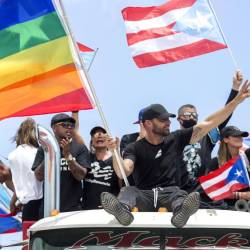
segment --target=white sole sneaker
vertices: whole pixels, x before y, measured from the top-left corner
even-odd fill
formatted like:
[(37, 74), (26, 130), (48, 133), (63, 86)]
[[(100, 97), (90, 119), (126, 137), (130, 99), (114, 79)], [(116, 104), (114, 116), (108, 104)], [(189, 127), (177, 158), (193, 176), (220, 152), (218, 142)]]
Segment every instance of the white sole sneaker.
[(187, 222), (190, 216), (195, 213), (199, 209), (200, 201), (200, 194), (197, 192), (192, 192), (185, 198), (181, 208), (179, 211), (175, 213), (171, 219), (171, 223), (176, 227), (178, 228), (182, 228)]
[(115, 217), (119, 222), (121, 224), (125, 226), (127, 226), (131, 224), (134, 219), (134, 218), (131, 212), (127, 209), (125, 207), (115, 196), (107, 192), (103, 192), (102, 194), (101, 192), (101, 203), (104, 210), (110, 214), (114, 215)]

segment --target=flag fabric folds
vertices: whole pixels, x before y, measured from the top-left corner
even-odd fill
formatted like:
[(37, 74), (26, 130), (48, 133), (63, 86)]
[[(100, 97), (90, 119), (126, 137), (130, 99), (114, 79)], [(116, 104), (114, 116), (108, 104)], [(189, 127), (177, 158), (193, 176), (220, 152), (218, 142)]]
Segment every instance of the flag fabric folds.
[(95, 55), (95, 50), (92, 49), (78, 42), (77, 44), (81, 55), (83, 59), (86, 70), (89, 70), (91, 64), (94, 59)]
[(86, 90), (86, 82), (84, 88), (79, 76), (79, 73), (70, 50), (68, 37), (51, 0), (15, 0), (7, 1), (0, 1), (0, 88), (0, 119), (16, 116), (27, 116), (32, 115), (93, 108), (92, 102)]
[(22, 230), (22, 226), (21, 219), (20, 220), (17, 216), (13, 217), (5, 217), (4, 215), (10, 214), (10, 208), (9, 210), (10, 201), (10, 197), (5, 187), (1, 184), (0, 185), (0, 234), (6, 233), (10, 233), (17, 232)]
[(239, 156), (231, 159), (225, 164), (216, 170), (211, 172), (207, 175), (199, 178), (199, 181), (203, 189), (208, 196), (213, 200), (220, 200), (234, 197), (233, 196), (233, 192), (249, 187), (250, 185), (246, 162), (243, 155)]
[(127, 41), (132, 53), (133, 59), (138, 67), (140, 68), (169, 63), (211, 52), (216, 50), (223, 49), (227, 47), (207, 0), (170, 0), (161, 6), (143, 7), (128, 7), (122, 10), (122, 14), (125, 22)]

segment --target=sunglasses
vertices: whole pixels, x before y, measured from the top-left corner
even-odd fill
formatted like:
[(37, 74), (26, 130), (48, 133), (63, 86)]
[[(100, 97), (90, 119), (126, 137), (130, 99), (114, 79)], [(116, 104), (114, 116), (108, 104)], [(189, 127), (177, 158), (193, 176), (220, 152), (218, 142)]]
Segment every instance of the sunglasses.
[(75, 124), (70, 122), (61, 122), (56, 124), (59, 125), (63, 127), (63, 128), (70, 129), (74, 129), (75, 128)]
[(182, 116), (184, 116), (186, 118), (190, 118), (191, 116), (196, 119), (198, 119), (198, 114), (195, 112), (184, 112)]

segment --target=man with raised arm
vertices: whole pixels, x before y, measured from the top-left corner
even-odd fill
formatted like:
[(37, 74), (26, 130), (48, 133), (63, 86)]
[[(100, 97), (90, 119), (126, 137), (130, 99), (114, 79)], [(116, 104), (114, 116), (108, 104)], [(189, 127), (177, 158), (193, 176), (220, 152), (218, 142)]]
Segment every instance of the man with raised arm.
[[(189, 192), (196, 190), (199, 184), (197, 178), (205, 174), (207, 164), (211, 159), (211, 154), (216, 144), (220, 138), (220, 131), (226, 126), (232, 116), (230, 115), (227, 119), (207, 133), (203, 138), (194, 144), (190, 144), (185, 147), (181, 156), (180, 161), (179, 167), (180, 171), (178, 173), (176, 177), (179, 183), (183, 189)], [(181, 106), (178, 110), (178, 117), (177, 119), (180, 125), (180, 129), (184, 129), (192, 127), (198, 123), (198, 114), (197, 109), (194, 105), (190, 104), (186, 104)], [(231, 90), (226, 104), (233, 100), (237, 95), (241, 84), (243, 80), (243, 74), (237, 70), (233, 78), (233, 82)]]
[[(84, 144), (79, 144), (73, 137), (73, 133), (75, 126), (76, 122), (74, 118), (64, 113), (60, 113), (53, 116), (51, 120), (51, 127), (57, 140), (60, 147), (61, 154), (61, 158), (60, 163), (61, 163), (60, 170), (61, 175), (60, 178), (60, 211), (64, 212), (81, 210), (82, 208), (81, 204), (82, 188), (82, 181), (85, 177), (90, 166), (89, 152), (87, 148)], [(36, 155), (32, 168), (35, 172), (36, 178), (41, 181), (44, 179), (44, 150), (40, 147)]]
[[(136, 206), (141, 211), (153, 211), (158, 207), (164, 207), (173, 212), (171, 222), (175, 227), (180, 228), (184, 226), (191, 215), (195, 213), (199, 207), (199, 192), (193, 192), (189, 194), (177, 186), (175, 175), (178, 168), (176, 159), (182, 153), (185, 146), (189, 144), (193, 144), (197, 142), (213, 128), (222, 123), (234, 110), (240, 103), (250, 96), (249, 83), (247, 80), (243, 85), (237, 96), (223, 108), (210, 116), (202, 122), (190, 128), (177, 131), (170, 133), (170, 117), (175, 117), (175, 115), (170, 113), (160, 104), (153, 104), (144, 109), (142, 122), (146, 131), (145, 138), (135, 142), (127, 147), (123, 156), (124, 158), (123, 163), (125, 172), (127, 176), (133, 173), (136, 187), (123, 187), (117, 198), (111, 194), (106, 192), (101, 194), (101, 202), (104, 209), (109, 213), (113, 214), (122, 225), (129, 225), (133, 220), (131, 209)], [(109, 144), (109, 149), (114, 149), (118, 147), (118, 140), (112, 140)], [(114, 161), (114, 167), (118, 176), (122, 178), (118, 165)]]

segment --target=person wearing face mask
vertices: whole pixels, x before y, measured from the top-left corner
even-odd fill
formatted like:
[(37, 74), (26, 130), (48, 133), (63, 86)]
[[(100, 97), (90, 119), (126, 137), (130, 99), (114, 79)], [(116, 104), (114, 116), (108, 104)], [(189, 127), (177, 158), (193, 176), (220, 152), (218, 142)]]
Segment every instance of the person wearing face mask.
[[(182, 188), (188, 192), (192, 192), (198, 187), (198, 183), (197, 178), (205, 174), (206, 167), (207, 163), (211, 160), (211, 154), (216, 144), (219, 140), (220, 136), (220, 132), (227, 124), (231, 117), (230, 115), (225, 121), (218, 126), (218, 128), (213, 129), (205, 136), (201, 140), (194, 144), (190, 144), (185, 147), (179, 163), (180, 169), (179, 174), (177, 178)], [(181, 106), (178, 110), (178, 120), (181, 129), (187, 129), (192, 127), (196, 125), (198, 121), (198, 114), (197, 110), (195, 106), (191, 104), (186, 104)], [(237, 70), (233, 78), (233, 86), (227, 101), (226, 104), (233, 100), (237, 95), (241, 84), (243, 80), (243, 74)]]

